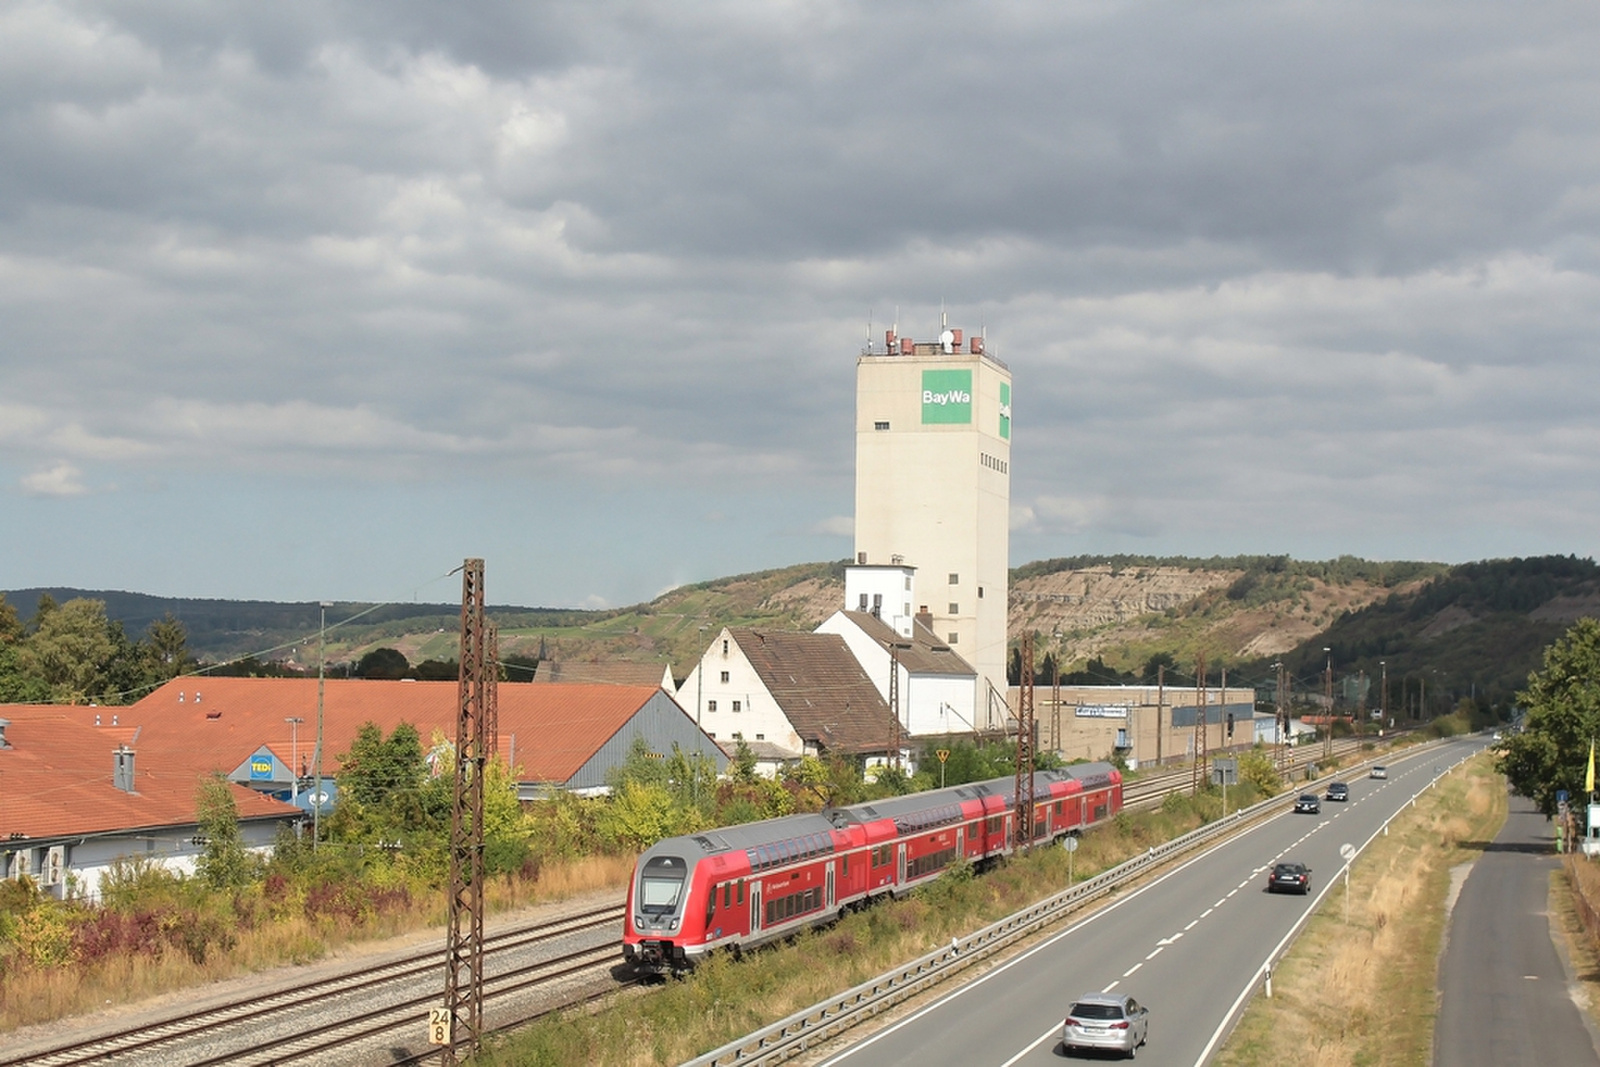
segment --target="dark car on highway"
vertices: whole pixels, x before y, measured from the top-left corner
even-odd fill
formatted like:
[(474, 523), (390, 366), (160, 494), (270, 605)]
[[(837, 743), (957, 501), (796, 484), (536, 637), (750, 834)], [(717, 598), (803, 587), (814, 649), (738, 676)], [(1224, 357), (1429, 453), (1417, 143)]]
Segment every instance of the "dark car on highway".
[(1348, 800), (1349, 792), (1347, 784), (1340, 782), (1329, 783), (1326, 793), (1325, 798), (1330, 801), (1344, 802)]
[(1310, 868), (1299, 863), (1283, 862), (1275, 865), (1269, 875), (1267, 887), (1269, 892), (1296, 892), (1303, 895), (1309, 892), (1309, 880)]
[(1294, 812), (1299, 813), (1310, 813), (1315, 814), (1320, 813), (1320, 798), (1314, 794), (1308, 793), (1299, 796), (1294, 806)]

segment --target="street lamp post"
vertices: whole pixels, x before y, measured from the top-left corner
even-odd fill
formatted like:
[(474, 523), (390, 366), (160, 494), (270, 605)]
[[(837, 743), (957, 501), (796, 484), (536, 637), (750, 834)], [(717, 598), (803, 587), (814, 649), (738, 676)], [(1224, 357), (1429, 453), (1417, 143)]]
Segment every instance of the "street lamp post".
[(299, 777), (297, 743), (297, 727), (305, 721), (301, 716), (285, 717), (285, 721), (291, 725), (291, 803), (295, 802), (298, 797), (298, 787)]

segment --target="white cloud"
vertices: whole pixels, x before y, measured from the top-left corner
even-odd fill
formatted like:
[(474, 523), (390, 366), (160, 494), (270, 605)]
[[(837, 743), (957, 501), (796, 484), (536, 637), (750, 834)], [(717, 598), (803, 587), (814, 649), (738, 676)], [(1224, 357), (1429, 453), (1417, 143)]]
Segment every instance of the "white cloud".
[(79, 468), (67, 461), (59, 461), (51, 466), (23, 477), (20, 483), (24, 492), (32, 496), (63, 497), (83, 495), (90, 490), (83, 483), (83, 473)]

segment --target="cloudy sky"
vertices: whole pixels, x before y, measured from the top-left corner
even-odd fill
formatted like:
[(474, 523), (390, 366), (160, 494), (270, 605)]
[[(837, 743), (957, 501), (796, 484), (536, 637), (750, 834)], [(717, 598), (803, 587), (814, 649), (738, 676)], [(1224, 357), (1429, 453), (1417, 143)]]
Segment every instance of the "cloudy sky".
[(1458, 560), (1554, 552), (1596, 555), (1600, 528), (1600, 8), (1578, 3), (815, 2), (644, 4), (30, 2), (0, 6), (0, 588), (58, 585), (259, 599), (453, 600), (462, 557), (484, 555), (491, 603), (600, 606), (633, 603), (682, 582), (851, 554), (854, 361), (869, 327), (931, 339), (944, 305), (953, 325), (981, 329), (1015, 374), (1012, 563), (1087, 552)]

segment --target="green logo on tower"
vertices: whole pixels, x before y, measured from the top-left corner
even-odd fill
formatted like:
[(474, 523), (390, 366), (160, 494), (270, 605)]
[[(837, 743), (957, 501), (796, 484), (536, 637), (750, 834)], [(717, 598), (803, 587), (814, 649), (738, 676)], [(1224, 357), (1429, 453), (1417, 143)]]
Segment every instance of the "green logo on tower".
[(1011, 387), (1009, 383), (1000, 383), (999, 437), (1009, 441), (1011, 428)]
[(923, 370), (922, 375), (922, 424), (970, 424), (972, 420), (972, 370)]

